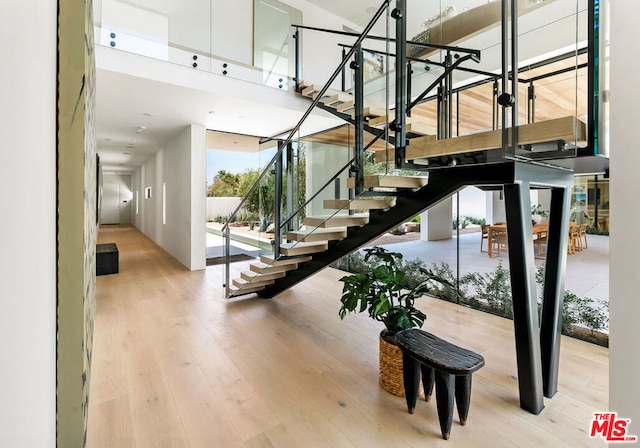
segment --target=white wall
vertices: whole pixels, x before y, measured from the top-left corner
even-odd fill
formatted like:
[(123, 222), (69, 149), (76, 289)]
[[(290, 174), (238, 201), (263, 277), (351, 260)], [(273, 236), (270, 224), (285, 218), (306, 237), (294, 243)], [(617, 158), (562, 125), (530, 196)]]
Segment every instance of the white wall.
[[(314, 31), (302, 30), (302, 57), (301, 78), (307, 82), (323, 85), (336, 68), (342, 59), (341, 48), (336, 45), (340, 43), (349, 43), (350, 38)], [(343, 24), (354, 28), (356, 25), (348, 22), (341, 18), (325, 10), (303, 0), (280, 0), (287, 4), (302, 11), (303, 25), (342, 31)], [(340, 76), (333, 85), (333, 88), (340, 88)]]
[(640, 2), (611, 1), (611, 114), (610, 118), (611, 134), (611, 160), (610, 201), (611, 206), (610, 239), (610, 410), (617, 412), (619, 417), (632, 419), (629, 434), (640, 436), (640, 390), (637, 386), (640, 375), (640, 358), (638, 354), (640, 304), (637, 279), (640, 268), (640, 241), (637, 228), (640, 212), (637, 206), (638, 172), (640, 165), (640, 154), (637, 150), (637, 126), (640, 98), (637, 75), (640, 71), (640, 49), (634, 43), (638, 37), (637, 18), (640, 14)]
[(0, 75), (2, 90), (2, 106), (0, 110), (0, 134), (4, 140), (0, 154), (0, 188), (2, 192), (3, 218), (0, 222), (0, 282), (2, 289), (0, 304), (0, 352), (2, 356), (0, 375), (0, 447), (55, 447), (56, 373), (56, 52), (57, 18), (56, 3), (51, 1), (25, 0), (3, 2), (0, 18), (0, 49), (3, 65)]
[[(486, 193), (482, 190), (476, 187), (470, 186), (462, 189), (459, 193), (460, 204), (459, 209), (460, 216), (479, 218), (486, 218)], [(456, 204), (457, 202), (457, 196), (455, 193), (452, 197), (452, 206), (453, 214), (455, 214), (457, 210)]]
[(452, 199), (449, 197), (421, 214), (420, 238), (424, 241), (434, 241), (452, 238)]
[[(225, 217), (230, 216), (235, 211), (242, 201), (242, 198), (236, 197), (206, 197), (206, 216), (207, 220), (220, 216)], [(242, 210), (239, 214), (243, 214)]]
[(214, 0), (213, 5), (214, 11), (212, 19), (212, 27), (211, 31), (212, 39), (212, 54), (249, 65), (252, 65), (253, 55), (253, 0), (236, 0), (232, 1), (222, 0)]
[[(206, 130), (203, 126), (191, 125), (181, 131), (137, 171), (133, 176), (134, 214), (133, 224), (179, 261), (191, 270), (205, 269), (206, 265), (205, 249), (206, 241), (205, 224), (206, 170)], [(135, 212), (135, 191), (139, 191), (138, 215)], [(145, 190), (148, 186), (152, 188), (151, 198), (145, 198)], [(166, 223), (163, 223), (163, 202), (166, 204)], [(166, 198), (163, 200), (163, 184), (166, 184)]]

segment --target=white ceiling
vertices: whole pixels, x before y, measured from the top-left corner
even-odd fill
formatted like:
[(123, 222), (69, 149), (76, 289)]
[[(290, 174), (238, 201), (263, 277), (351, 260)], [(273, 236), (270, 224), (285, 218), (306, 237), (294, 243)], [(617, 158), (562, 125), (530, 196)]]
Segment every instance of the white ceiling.
[[(170, 78), (177, 73), (181, 79), (180, 84), (139, 77), (101, 67), (100, 53), (115, 51), (99, 47), (96, 91), (97, 127), (97, 145), (103, 169), (106, 173), (130, 173), (143, 164), (150, 156), (163, 147), (181, 130), (191, 124), (201, 125), (208, 129), (260, 137), (273, 136), (296, 125), (309, 103), (293, 94), (257, 85), (238, 91), (235, 80), (221, 80), (219, 76), (204, 72), (196, 72), (188, 68), (149, 59), (142, 62), (156, 73), (157, 64), (164, 64), (163, 74)], [(302, 130), (306, 132), (314, 132), (337, 124), (336, 119), (325, 113), (315, 113)], [(235, 146), (236, 139), (217, 138), (208, 140), (215, 143), (217, 149), (231, 149), (246, 148), (246, 145)], [(191, 81), (195, 87), (200, 84), (211, 85), (212, 89), (186, 87)], [(248, 92), (253, 89), (263, 90), (263, 95), (254, 95), (254, 100)], [(139, 55), (124, 54), (118, 55), (128, 58), (141, 58)]]
[[(105, 172), (132, 172), (169, 141), (180, 130), (190, 124), (199, 124), (211, 129), (263, 137), (270, 136), (290, 128), (295, 125), (307, 106), (305, 101), (278, 103), (262, 97), (254, 98), (247, 97), (243, 98), (239, 89), (220, 89), (214, 92), (202, 85), (219, 83), (219, 79), (215, 81), (174, 82), (176, 77), (184, 78), (183, 74), (175, 71), (190, 69), (177, 66), (98, 46), (97, 51), (97, 93), (96, 97), (98, 150)], [(379, 0), (307, 0), (312, 4), (329, 11), (356, 25), (365, 25), (383, 2)], [(319, 112), (306, 127), (309, 133), (339, 124), (334, 118)], [(137, 65), (152, 66), (148, 71), (151, 75), (120, 68)], [(113, 59), (123, 60), (118, 68), (114, 66)], [(410, 1), (415, 9), (421, 3)], [(162, 77), (168, 70), (174, 75)], [(156, 9), (163, 4), (154, 4)], [(197, 72), (202, 79), (203, 72)]]

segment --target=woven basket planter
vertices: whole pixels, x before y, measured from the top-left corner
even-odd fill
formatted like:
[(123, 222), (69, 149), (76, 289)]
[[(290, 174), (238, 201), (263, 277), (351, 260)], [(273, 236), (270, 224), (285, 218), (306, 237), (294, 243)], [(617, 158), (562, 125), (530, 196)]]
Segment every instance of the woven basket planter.
[(380, 334), (379, 341), (379, 385), (386, 391), (397, 396), (404, 397), (403, 367), (402, 358), (402, 351), (395, 343), (395, 336), (389, 334), (388, 330), (384, 329)]

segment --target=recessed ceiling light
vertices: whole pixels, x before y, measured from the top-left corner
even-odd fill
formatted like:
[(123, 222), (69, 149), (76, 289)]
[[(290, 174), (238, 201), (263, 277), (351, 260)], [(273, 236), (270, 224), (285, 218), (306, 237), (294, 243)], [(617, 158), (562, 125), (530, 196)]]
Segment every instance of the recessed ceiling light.
[(213, 110), (211, 110), (207, 113), (212, 114), (214, 114), (217, 113)]
[(125, 145), (125, 148), (129, 149), (133, 149), (136, 147), (133, 145)]
[(112, 139), (107, 137), (108, 138), (104, 138), (105, 141), (112, 141)]
[(124, 151), (123, 154), (128, 156), (129, 155), (132, 153), (129, 151)]
[(238, 116), (239, 119), (243, 119), (245, 117), (243, 116)]
[(144, 112), (146, 113), (143, 113), (143, 116), (147, 117), (151, 117), (152, 115), (148, 113)]

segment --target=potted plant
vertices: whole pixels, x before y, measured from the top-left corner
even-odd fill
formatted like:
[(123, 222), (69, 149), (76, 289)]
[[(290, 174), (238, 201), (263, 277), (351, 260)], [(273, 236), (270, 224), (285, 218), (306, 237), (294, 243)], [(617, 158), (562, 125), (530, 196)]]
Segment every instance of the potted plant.
[(531, 206), (532, 224), (536, 225), (541, 223), (543, 219), (548, 217), (548, 212), (542, 208), (540, 204), (536, 204)]
[(354, 274), (342, 277), (340, 281), (344, 283), (339, 314), (343, 320), (347, 313), (367, 311), (370, 317), (385, 324), (385, 328), (380, 335), (380, 384), (386, 390), (401, 397), (404, 393), (402, 378), (402, 354), (395, 342), (395, 334), (402, 330), (422, 326), (426, 318), (425, 314), (414, 306), (416, 299), (428, 292), (428, 280), (426, 279), (410, 290), (404, 290), (405, 273), (402, 269), (402, 254), (391, 252), (379, 247), (366, 248), (364, 261), (375, 260), (377, 264), (370, 272)]

